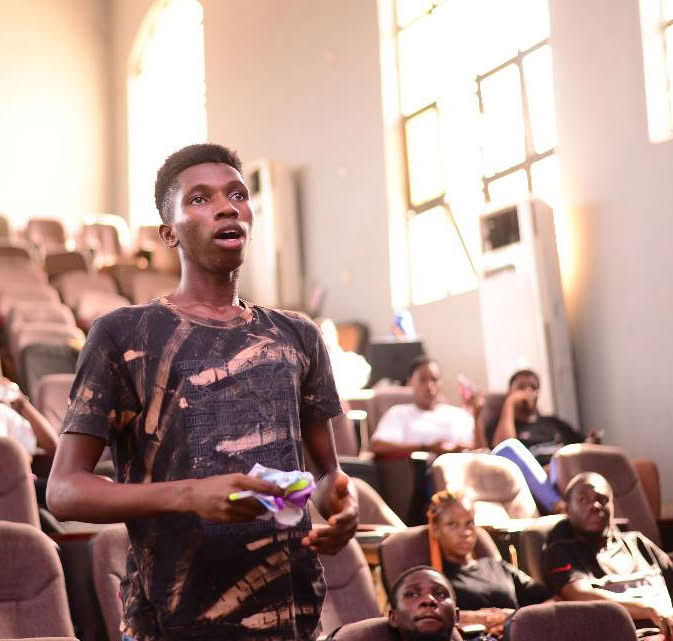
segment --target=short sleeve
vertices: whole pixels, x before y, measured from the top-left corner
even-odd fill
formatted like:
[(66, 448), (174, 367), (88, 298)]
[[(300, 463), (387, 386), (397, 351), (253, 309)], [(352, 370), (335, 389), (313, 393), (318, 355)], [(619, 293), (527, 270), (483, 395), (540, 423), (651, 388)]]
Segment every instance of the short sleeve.
[(328, 352), (318, 328), (312, 323), (307, 323), (306, 343), (309, 354), (309, 362), (307, 371), (301, 386), (301, 397), (300, 420), (303, 425), (308, 425), (329, 419), (343, 413), (334, 380)]
[(514, 584), (517, 600), (519, 607), (538, 604), (548, 599), (552, 596), (547, 588), (533, 580), (531, 577), (524, 572), (505, 562), (503, 562), (506, 570), (512, 578)]
[(372, 440), (376, 439), (390, 443), (405, 444), (406, 440), (405, 438), (403, 421), (401, 415), (403, 409), (403, 405), (396, 405), (389, 408), (384, 414), (380, 420), (372, 436)]
[(83, 434), (99, 437), (109, 443), (117, 432), (121, 431), (140, 410), (139, 403), (130, 383), (126, 366), (120, 350), (100, 319), (92, 326), (83, 349), (78, 359), (75, 378), (70, 392), (69, 405), (64, 421), (62, 434)]
[(566, 584), (583, 579), (590, 579), (589, 575), (582, 569), (570, 544), (565, 542), (559, 542), (553, 544), (545, 550), (543, 557), (543, 562), (545, 581), (550, 590), (557, 595)]

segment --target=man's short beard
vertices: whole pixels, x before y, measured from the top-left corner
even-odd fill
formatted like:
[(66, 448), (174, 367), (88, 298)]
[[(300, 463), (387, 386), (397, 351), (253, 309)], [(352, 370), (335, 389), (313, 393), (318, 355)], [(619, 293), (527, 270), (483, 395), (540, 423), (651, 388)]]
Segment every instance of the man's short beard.
[(407, 631), (406, 631), (403, 637), (404, 641), (451, 641), (452, 630), (443, 633), (441, 632), (423, 632), (416, 629), (412, 629)]

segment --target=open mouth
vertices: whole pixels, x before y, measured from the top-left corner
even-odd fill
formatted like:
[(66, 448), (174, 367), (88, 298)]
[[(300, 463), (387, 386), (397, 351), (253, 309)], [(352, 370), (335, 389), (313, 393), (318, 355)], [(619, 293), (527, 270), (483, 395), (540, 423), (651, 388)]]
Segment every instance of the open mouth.
[(233, 226), (231, 227), (221, 229), (216, 232), (213, 237), (218, 244), (227, 248), (236, 249), (242, 247), (245, 236), (244, 230), (238, 226)]

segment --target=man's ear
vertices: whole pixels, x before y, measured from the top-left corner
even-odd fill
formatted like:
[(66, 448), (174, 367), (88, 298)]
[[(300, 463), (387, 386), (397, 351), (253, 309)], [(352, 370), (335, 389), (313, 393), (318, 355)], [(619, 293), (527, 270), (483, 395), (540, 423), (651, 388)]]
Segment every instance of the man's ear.
[(175, 233), (173, 226), (168, 224), (162, 223), (159, 228), (159, 234), (163, 242), (166, 246), (170, 248), (174, 248), (178, 246), (179, 242)]
[(390, 608), (388, 614), (388, 619), (389, 625), (393, 628), (397, 629), (398, 627), (397, 621), (396, 618), (396, 612), (394, 609)]

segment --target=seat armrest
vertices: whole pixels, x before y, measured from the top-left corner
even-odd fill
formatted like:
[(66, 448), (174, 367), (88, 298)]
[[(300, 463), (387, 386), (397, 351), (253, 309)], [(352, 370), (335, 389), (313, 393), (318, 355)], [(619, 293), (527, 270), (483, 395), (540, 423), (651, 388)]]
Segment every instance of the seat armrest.
[(338, 461), (342, 469), (347, 475), (362, 479), (375, 489), (375, 490), (381, 494), (378, 470), (373, 460), (362, 457), (344, 456), (338, 456)]
[(663, 519), (658, 519), (657, 523), (662, 543), (662, 549), (667, 552), (673, 552), (673, 518), (667, 518)]

